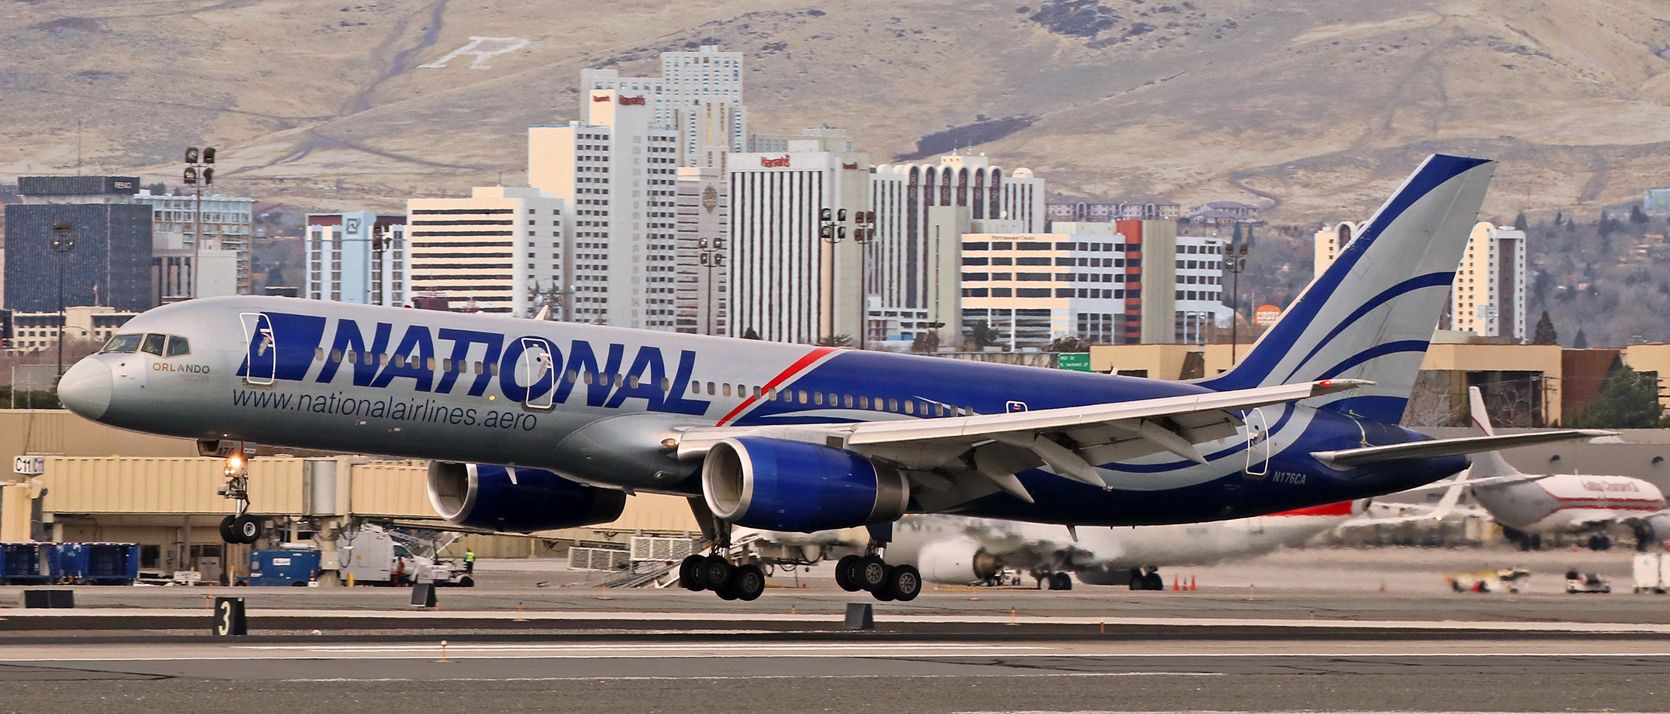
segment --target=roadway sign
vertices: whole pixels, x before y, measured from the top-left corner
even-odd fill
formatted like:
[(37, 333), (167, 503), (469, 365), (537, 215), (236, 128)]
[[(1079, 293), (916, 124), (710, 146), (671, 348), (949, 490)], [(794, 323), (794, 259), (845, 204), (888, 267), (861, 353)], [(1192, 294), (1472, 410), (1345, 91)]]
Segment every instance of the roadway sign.
[(1090, 353), (1079, 352), (1077, 353), (1062, 353), (1058, 354), (1057, 363), (1057, 368), (1066, 370), (1088, 372), (1092, 371), (1091, 366)]

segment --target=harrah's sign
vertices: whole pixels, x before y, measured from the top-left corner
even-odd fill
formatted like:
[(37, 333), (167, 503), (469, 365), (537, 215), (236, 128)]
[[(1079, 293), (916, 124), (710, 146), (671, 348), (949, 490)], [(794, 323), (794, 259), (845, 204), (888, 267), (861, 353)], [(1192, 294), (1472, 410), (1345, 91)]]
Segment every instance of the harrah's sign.
[(764, 157), (760, 157), (760, 163), (763, 168), (786, 168), (790, 166), (790, 156), (787, 154), (777, 158)]
[(644, 96), (629, 97), (627, 96), (620, 96), (618, 99), (618, 105), (646, 105), (647, 102)]

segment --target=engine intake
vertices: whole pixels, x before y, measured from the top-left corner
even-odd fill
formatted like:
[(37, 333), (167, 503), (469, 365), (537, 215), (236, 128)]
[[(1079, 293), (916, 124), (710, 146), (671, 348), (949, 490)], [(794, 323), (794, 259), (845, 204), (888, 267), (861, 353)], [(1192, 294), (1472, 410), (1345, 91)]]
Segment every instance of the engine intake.
[(706, 455), (702, 470), (703, 496), (715, 516), (738, 525), (760, 529), (805, 532), (891, 522), (904, 515), (909, 503), (909, 484), (896, 468), (875, 463), (855, 453), (810, 443), (763, 437), (733, 437), (714, 445)]
[(527, 532), (600, 524), (618, 519), (624, 510), (626, 496), (624, 492), (585, 485), (564, 478), (550, 471), (521, 467), (440, 462), (431, 462), (427, 475), (428, 496), (437, 514), (454, 525), (500, 531)]
[(924, 580), (928, 582), (963, 585), (990, 578), (1002, 569), (1002, 561), (995, 555), (986, 551), (973, 539), (959, 537), (930, 543), (922, 548), (917, 555), (917, 566)]

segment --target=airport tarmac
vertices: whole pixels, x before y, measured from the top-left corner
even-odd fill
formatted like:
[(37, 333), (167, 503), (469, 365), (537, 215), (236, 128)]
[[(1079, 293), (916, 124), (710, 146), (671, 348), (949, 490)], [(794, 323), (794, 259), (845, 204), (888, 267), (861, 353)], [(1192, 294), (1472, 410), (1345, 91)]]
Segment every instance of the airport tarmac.
[[(1364, 567), (1367, 574), (1334, 589), (1216, 586), (1189, 592), (1141, 593), (1083, 586), (1070, 592), (941, 589), (908, 603), (877, 603), (874, 631), (847, 631), (840, 618), (847, 604), (867, 600), (835, 589), (816, 572), (802, 575), (805, 588), (774, 588), (754, 603), (725, 603), (709, 594), (670, 590), (604, 591), (548, 563), (483, 564), (481, 588), (442, 590), (439, 611), (411, 610), (407, 591), (376, 588), (216, 588), (215, 595), (243, 595), (250, 606), (250, 637), (213, 638), (205, 588), (76, 588), (77, 610), (16, 610), (17, 588), (0, 588), (0, 711), (221, 711), (252, 708), (300, 712), (370, 707), (431, 711), (864, 711), (937, 712), (1096, 711), (1660, 711), (1670, 692), (1670, 595), (1457, 594), (1444, 587), (1440, 565), (1471, 567), (1490, 552), (1311, 552), (1316, 569)], [(1379, 576), (1425, 572), (1427, 587), (1379, 591)], [(1284, 553), (1263, 567), (1290, 570)], [(1627, 552), (1588, 561), (1628, 560)]]

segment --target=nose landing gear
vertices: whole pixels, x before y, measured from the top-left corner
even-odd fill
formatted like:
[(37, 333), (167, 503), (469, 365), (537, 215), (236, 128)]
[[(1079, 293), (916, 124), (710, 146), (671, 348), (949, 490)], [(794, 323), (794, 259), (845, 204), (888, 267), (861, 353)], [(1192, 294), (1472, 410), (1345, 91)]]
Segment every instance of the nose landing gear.
[(240, 452), (227, 457), (223, 470), (224, 482), (217, 491), (218, 495), (236, 501), (235, 514), (224, 517), (219, 526), (223, 541), (230, 544), (252, 544), (258, 541), (263, 533), (263, 526), (257, 518), (249, 514), (247, 458)]

